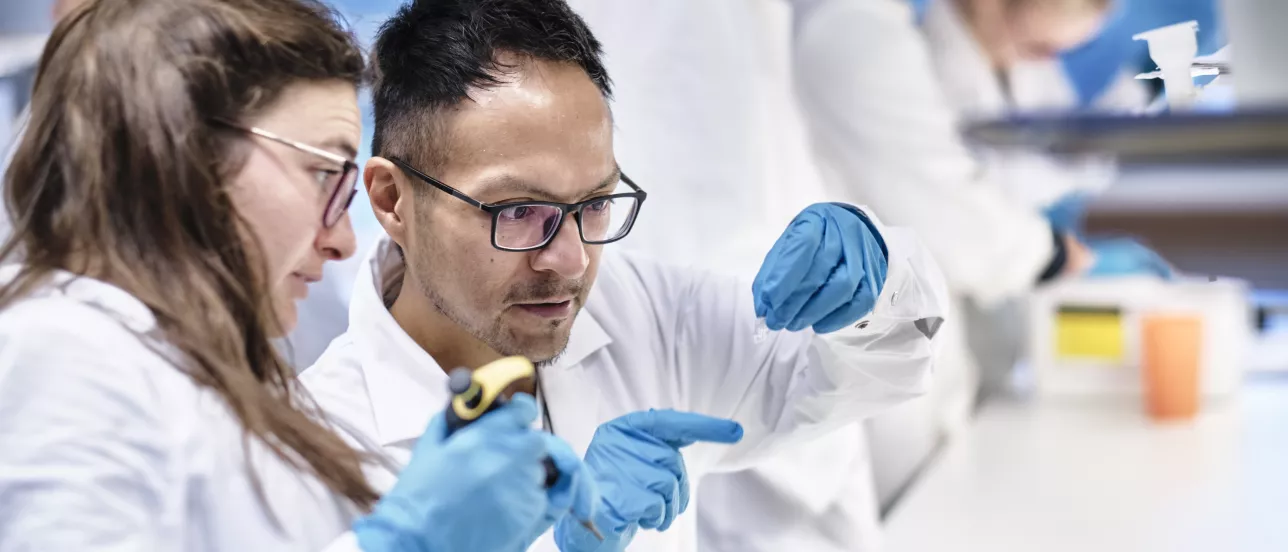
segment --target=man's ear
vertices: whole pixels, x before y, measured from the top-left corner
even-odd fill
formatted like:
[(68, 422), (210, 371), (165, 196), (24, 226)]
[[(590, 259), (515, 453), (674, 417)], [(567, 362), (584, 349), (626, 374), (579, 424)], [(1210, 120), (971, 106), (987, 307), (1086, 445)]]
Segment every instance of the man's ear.
[(363, 176), (371, 207), (377, 219), (395, 243), (405, 248), (407, 246), (406, 237), (409, 230), (407, 225), (412, 213), (412, 196), (406, 178), (402, 178), (398, 167), (388, 160), (380, 157), (372, 157), (365, 163)]

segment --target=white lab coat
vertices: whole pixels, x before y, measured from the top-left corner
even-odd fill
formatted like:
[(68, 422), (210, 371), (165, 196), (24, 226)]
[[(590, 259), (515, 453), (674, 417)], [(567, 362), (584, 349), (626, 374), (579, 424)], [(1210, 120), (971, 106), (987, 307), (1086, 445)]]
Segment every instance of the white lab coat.
[[(793, 86), (793, 19), (805, 18), (818, 2), (773, 0), (616, 2), (601, 0), (569, 0), (603, 44), (607, 69), (615, 84), (613, 108), (617, 158), (623, 169), (649, 192), (649, 203), (631, 235), (617, 245), (679, 264), (742, 275), (754, 274), (783, 227), (808, 204), (827, 200)], [(699, 491), (696, 511), (701, 549), (705, 552), (747, 552), (791, 549), (806, 552), (869, 552), (880, 548), (879, 516), (863, 424), (854, 424), (775, 456), (746, 471), (708, 476)]]
[[(744, 425), (744, 440), (736, 446), (699, 444), (683, 450), (688, 472), (696, 488), (705, 474), (740, 469), (769, 454), (923, 393), (931, 374), (934, 340), (916, 328), (915, 320), (944, 317), (945, 288), (934, 265), (912, 237), (900, 230), (882, 227), (890, 258), (887, 284), (867, 322), (827, 335), (781, 332), (758, 344), (749, 284), (707, 273), (662, 265), (609, 248), (604, 251), (594, 289), (574, 324), (568, 348), (552, 365), (542, 368), (542, 383), (555, 432), (583, 455), (599, 425), (629, 412), (653, 408), (673, 408), (735, 419)], [(447, 375), (437, 362), (413, 342), (387, 311), (379, 282), (398, 286), (403, 263), (387, 238), (378, 247), (353, 292), (349, 333), (336, 340), (315, 366), (301, 374), (307, 389), (329, 415), (383, 448), (396, 463), (404, 464), (430, 418), (448, 403)], [(691, 513), (678, 519), (668, 532), (640, 531), (630, 549), (680, 552), (696, 550), (696, 530)], [(375, 468), (370, 479), (380, 488), (393, 484), (393, 474)], [(532, 549), (556, 550), (549, 532)]]
[[(0, 313), (0, 552), (41, 550), (112, 551), (358, 551), (356, 540), (346, 531), (355, 510), (312, 477), (296, 472), (271, 454), (259, 441), (251, 441), (250, 458), (268, 501), (268, 510), (257, 496), (240, 427), (218, 395), (196, 384), (159, 353), (170, 349), (155, 337), (156, 323), (148, 308), (125, 291), (100, 281), (60, 272), (49, 284)], [(10, 282), (18, 268), (12, 265), (0, 270), (0, 282)]]
[[(1081, 110), (1079, 98), (1062, 62), (1057, 58), (1021, 61), (1008, 70), (1009, 90), (1004, 88), (986, 55), (974, 37), (955, 0), (934, 0), (927, 9), (922, 28), (944, 98), (963, 121), (995, 119), (1021, 113), (1066, 113)], [(972, 153), (994, 178), (995, 184), (1020, 210), (1035, 211), (1044, 209), (1069, 194), (1099, 195), (1114, 182), (1118, 173), (1112, 159), (1089, 156), (1059, 158), (1033, 151), (999, 151), (974, 147)], [(1011, 370), (1022, 354), (1023, 343), (1027, 341), (1022, 316), (1027, 294), (1011, 297), (1001, 304), (985, 302), (986, 309), (961, 308), (955, 321), (965, 323), (971, 335), (971, 360), (977, 366), (985, 392), (1006, 388)], [(1100, 111), (1127, 113), (1142, 111), (1148, 104), (1147, 90), (1125, 72), (1089, 109)]]

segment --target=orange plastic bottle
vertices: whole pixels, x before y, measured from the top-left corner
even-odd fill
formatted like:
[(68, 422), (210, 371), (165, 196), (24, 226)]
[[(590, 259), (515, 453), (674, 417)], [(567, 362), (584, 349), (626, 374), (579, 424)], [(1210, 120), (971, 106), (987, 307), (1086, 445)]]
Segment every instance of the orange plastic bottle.
[(1202, 349), (1202, 321), (1197, 315), (1153, 314), (1142, 317), (1142, 366), (1143, 386), (1146, 411), (1155, 420), (1180, 420), (1193, 418), (1197, 413), (1199, 406), (1201, 373), (1200, 364)]

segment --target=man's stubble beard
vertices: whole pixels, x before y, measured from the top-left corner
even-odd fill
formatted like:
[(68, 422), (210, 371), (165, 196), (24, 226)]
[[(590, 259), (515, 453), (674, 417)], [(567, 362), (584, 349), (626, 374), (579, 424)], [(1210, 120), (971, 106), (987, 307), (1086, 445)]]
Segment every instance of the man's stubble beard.
[[(462, 313), (453, 307), (432, 285), (433, 277), (425, 266), (417, 270), (416, 280), (418, 289), (428, 300), (431, 306), (445, 318), (502, 356), (522, 355), (535, 362), (549, 364), (558, 359), (564, 352), (570, 339), (571, 325), (579, 313), (584, 300), (579, 294), (574, 315), (567, 322), (569, 326), (561, 332), (548, 334), (554, 342), (547, 350), (533, 352), (532, 347), (525, 348), (515, 336), (509, 334), (503, 324), (499, 315), (491, 320), (490, 326), (485, 328), (473, 323)], [(426, 255), (434, 255), (433, 251), (424, 251)], [(423, 256), (420, 258), (435, 258), (431, 256)], [(550, 323), (551, 328), (558, 323)]]

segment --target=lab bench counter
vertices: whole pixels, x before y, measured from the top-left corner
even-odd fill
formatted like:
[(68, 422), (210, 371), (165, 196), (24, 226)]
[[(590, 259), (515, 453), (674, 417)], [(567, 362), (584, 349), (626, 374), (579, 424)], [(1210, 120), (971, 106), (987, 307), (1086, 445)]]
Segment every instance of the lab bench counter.
[(1259, 374), (1246, 383), (1238, 399), (1208, 407), (1193, 423), (1164, 425), (1149, 422), (1136, 403), (1116, 402), (1065, 404), (1003, 402), (986, 405), (972, 425), (955, 438), (887, 518), (887, 552), (1032, 552), (1127, 552), (1287, 551), (1288, 542), (1288, 376)]

